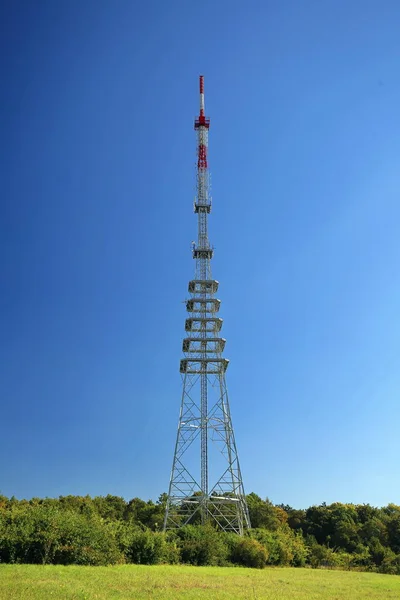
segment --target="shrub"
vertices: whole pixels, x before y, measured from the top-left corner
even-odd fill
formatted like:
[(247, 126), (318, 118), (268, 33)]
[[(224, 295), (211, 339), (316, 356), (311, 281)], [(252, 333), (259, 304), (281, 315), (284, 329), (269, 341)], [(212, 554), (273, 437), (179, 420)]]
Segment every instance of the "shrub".
[(172, 554), (172, 549), (169, 545), (168, 547), (164, 533), (154, 532), (148, 529), (144, 530), (136, 529), (130, 532), (130, 538), (125, 551), (127, 557), (130, 562), (137, 564), (157, 564), (168, 561), (168, 554)]
[(29, 554), (34, 526), (31, 516), (24, 507), (17, 506), (13, 506), (2, 511), (0, 515), (0, 562), (9, 563), (30, 562), (29, 558)]
[(312, 568), (317, 568), (321, 566), (333, 568), (331, 567), (340, 566), (347, 567), (347, 560), (350, 555), (344, 552), (340, 553), (335, 553), (334, 550), (323, 545), (315, 544), (310, 548), (309, 553), (309, 562)]
[(181, 561), (181, 551), (179, 547), (176, 542), (168, 542), (166, 543), (165, 552), (165, 563), (170, 564), (179, 564)]
[(292, 531), (288, 526), (285, 525), (276, 531), (268, 531), (264, 529), (254, 529), (249, 532), (249, 536), (262, 544), (266, 550), (267, 554), (267, 564), (276, 565), (304, 566), (308, 555), (308, 550), (305, 544), (301, 533)]
[(400, 575), (400, 555), (396, 555), (391, 549), (387, 549), (385, 556), (382, 561), (378, 569), (380, 573)]
[(122, 560), (122, 556), (118, 550), (114, 536), (105, 523), (95, 515), (90, 518), (82, 514), (69, 511), (61, 511), (54, 506), (37, 504), (33, 505), (12, 506), (2, 517), (2, 532), (0, 546), (0, 560), (4, 562), (22, 562), (26, 563), (99, 565), (114, 564)]
[(52, 562), (55, 564), (65, 564), (92, 565), (92, 566), (113, 564), (124, 562), (123, 554), (119, 551), (113, 529), (95, 514), (89, 518), (82, 514), (67, 512), (61, 513), (59, 541), (55, 550)]
[(222, 565), (226, 564), (228, 552), (227, 546), (224, 542), (224, 538), (222, 534), (209, 525), (202, 526), (196, 525), (187, 525), (178, 530), (177, 534), (181, 557), (182, 562), (197, 565)]
[(236, 542), (231, 547), (231, 552), (229, 557), (232, 562), (239, 565), (256, 568), (263, 568), (266, 564), (268, 556), (266, 549), (262, 544), (255, 539), (247, 538), (239, 538), (238, 536)]

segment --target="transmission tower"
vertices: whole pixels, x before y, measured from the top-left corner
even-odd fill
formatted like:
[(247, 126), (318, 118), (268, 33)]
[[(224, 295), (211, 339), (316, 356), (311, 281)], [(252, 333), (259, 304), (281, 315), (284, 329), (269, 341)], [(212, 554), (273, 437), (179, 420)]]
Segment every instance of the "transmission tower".
[(216, 298), (219, 282), (212, 278), (211, 265), (213, 250), (208, 238), (208, 216), (211, 211), (211, 202), (208, 165), (208, 135), (210, 123), (204, 112), (204, 78), (200, 75), (200, 113), (194, 125), (197, 136), (197, 193), (194, 204), (198, 222), (198, 243), (192, 242), (192, 253), (196, 263), (195, 278), (189, 282), (188, 290), (190, 297), (186, 302), (187, 317), (185, 323), (186, 336), (183, 341), (184, 358), (180, 362), (183, 387), (180, 413), (163, 530), (179, 527), (187, 524), (212, 522), (223, 530), (242, 534), (244, 529), (250, 527), (250, 523), (231, 418), (225, 376), (229, 362), (223, 355), (226, 340), (219, 336), (223, 321), (218, 315), (221, 301)]

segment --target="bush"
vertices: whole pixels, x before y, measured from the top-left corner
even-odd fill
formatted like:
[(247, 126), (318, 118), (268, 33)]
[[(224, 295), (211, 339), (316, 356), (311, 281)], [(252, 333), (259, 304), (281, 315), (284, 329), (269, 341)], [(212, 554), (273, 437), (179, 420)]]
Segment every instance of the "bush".
[(234, 544), (232, 544), (229, 558), (232, 563), (248, 567), (259, 568), (263, 568), (266, 564), (268, 556), (267, 552), (264, 546), (255, 539), (247, 538), (237, 538)]
[(90, 565), (94, 566), (114, 564), (124, 562), (124, 557), (118, 548), (114, 533), (111, 527), (96, 515), (88, 518), (81, 514), (69, 512), (64, 512), (61, 515), (59, 534), (60, 532), (59, 541), (55, 549), (54, 555), (51, 561), (54, 564), (65, 564)]
[(3, 511), (0, 515), (0, 562), (9, 563), (30, 562), (29, 552), (31, 544), (34, 527), (33, 519), (24, 507), (14, 506)]
[(179, 547), (175, 541), (167, 541), (165, 549), (165, 563), (170, 564), (179, 564), (181, 561), (181, 551)]
[(321, 566), (333, 568), (332, 567), (342, 564), (342, 566), (346, 566), (346, 561), (349, 554), (345, 553), (337, 554), (330, 548), (316, 543), (310, 547), (309, 552), (309, 562), (312, 568), (317, 568)]
[(380, 565), (378, 569), (380, 573), (400, 575), (400, 555), (396, 555), (391, 549), (387, 549), (385, 556)]
[(301, 530), (294, 532), (294, 536), (292, 542), (293, 554), (292, 563), (291, 561), (292, 566), (297, 567), (302, 567), (306, 564), (308, 557), (308, 549), (305, 544), (303, 536)]
[(168, 562), (168, 555), (173, 555), (172, 546), (167, 544), (164, 534), (147, 529), (145, 530), (135, 529), (130, 532), (129, 541), (125, 550), (126, 556), (130, 562), (137, 564), (159, 564), (163, 562)]
[(258, 529), (250, 530), (248, 535), (262, 544), (266, 550), (267, 554), (267, 564), (274, 565), (280, 565), (303, 566), (306, 562), (308, 555), (308, 550), (305, 544), (301, 533), (292, 531), (288, 526), (284, 525), (278, 531), (268, 531), (264, 529)]
[(61, 511), (52, 505), (31, 505), (13, 506), (2, 515), (0, 551), (0, 561), (5, 562), (19, 562), (39, 564), (63, 564), (100, 565), (114, 564), (124, 559), (118, 550), (114, 535), (96, 514), (90, 517), (71, 511)]
[(177, 534), (181, 557), (182, 562), (195, 565), (222, 565), (226, 564), (228, 552), (227, 546), (224, 542), (224, 535), (216, 531), (212, 526), (208, 525), (203, 526), (199, 525), (187, 525), (178, 530)]

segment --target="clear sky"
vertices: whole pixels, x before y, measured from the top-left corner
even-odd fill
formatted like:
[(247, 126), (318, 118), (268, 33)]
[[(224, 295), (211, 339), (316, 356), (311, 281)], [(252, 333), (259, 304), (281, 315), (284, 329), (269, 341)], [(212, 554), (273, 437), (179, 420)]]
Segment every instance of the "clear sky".
[(196, 219), (192, 211), (195, 183), (195, 138), (192, 121), (198, 110), (198, 74), (205, 74), (206, 112), (211, 118), (209, 155), (213, 189), (210, 237), (215, 249), (212, 272), (220, 284), (231, 407), (246, 491), (300, 508), (321, 502), (400, 503), (400, 367), (400, 241), (400, 4), (397, 0), (153, 1), (71, 0), (67, 2), (17, 0), (3, 4), (1, 19), (1, 113), (0, 492), (21, 497), (76, 494), (136, 496), (156, 499), (168, 486), (181, 394), (179, 369), (188, 281), (195, 271), (189, 244), (196, 234)]

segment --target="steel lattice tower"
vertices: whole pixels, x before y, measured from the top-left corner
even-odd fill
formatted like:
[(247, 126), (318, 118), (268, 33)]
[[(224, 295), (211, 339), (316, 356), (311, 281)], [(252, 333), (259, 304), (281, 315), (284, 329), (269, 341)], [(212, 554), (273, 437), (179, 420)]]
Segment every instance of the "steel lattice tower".
[(229, 361), (222, 356), (226, 340), (219, 336), (223, 321), (218, 316), (221, 301), (215, 297), (219, 283), (212, 278), (211, 265), (213, 251), (208, 238), (208, 216), (211, 211), (211, 202), (208, 165), (208, 134), (210, 123), (204, 112), (204, 78), (200, 75), (200, 113), (194, 125), (197, 136), (197, 193), (194, 204), (194, 210), (198, 219), (198, 241), (192, 243), (192, 253), (196, 263), (195, 278), (189, 282), (188, 290), (190, 297), (186, 302), (187, 316), (185, 326), (187, 336), (183, 341), (184, 358), (179, 362), (183, 383), (182, 401), (163, 530), (179, 527), (185, 524), (213, 522), (221, 529), (242, 534), (245, 527), (250, 528), (250, 523), (231, 418), (225, 376)]

